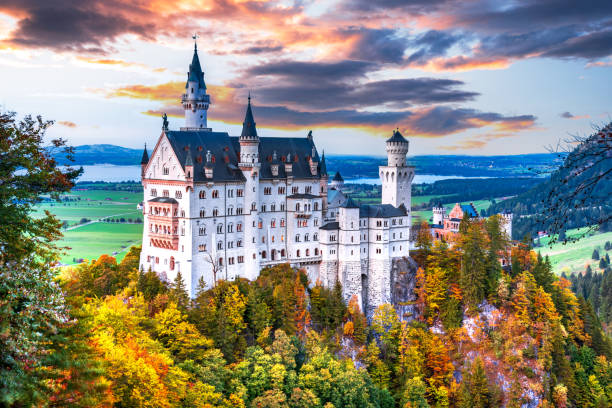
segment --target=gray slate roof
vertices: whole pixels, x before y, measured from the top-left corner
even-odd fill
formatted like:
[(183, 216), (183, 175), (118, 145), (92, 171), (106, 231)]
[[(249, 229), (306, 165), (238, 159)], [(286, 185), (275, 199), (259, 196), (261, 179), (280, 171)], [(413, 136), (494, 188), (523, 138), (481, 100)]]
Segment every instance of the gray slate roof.
[(320, 229), (325, 230), (338, 230), (339, 228), (339, 222), (330, 222), (320, 227)]
[(194, 169), (193, 182), (199, 182), (212, 181), (205, 178), (204, 168), (206, 161), (206, 153), (209, 149), (216, 161), (212, 163), (213, 169), (213, 181), (245, 181), (242, 173), (236, 166), (233, 170), (230, 165), (238, 163), (238, 157), (228, 133), (222, 132), (199, 131), (167, 131), (165, 133), (181, 165), (184, 169), (188, 152), (192, 155)]
[(393, 217), (406, 216), (406, 211), (403, 207), (397, 208), (389, 204), (378, 204), (376, 205), (364, 205), (360, 206), (360, 218), (389, 218)]
[(338, 171), (333, 178), (333, 181), (344, 181), (344, 180), (339, 171)]
[[(226, 132), (196, 131), (166, 131), (165, 133), (181, 165), (184, 170), (187, 159), (187, 152), (191, 153), (194, 169), (193, 182), (201, 182), (212, 181), (205, 177), (204, 168), (206, 164), (206, 153), (209, 149), (214, 158), (213, 169), (213, 182), (220, 182), (233, 181), (244, 182), (244, 176), (238, 167), (240, 147), (239, 137), (230, 137)], [(308, 179), (319, 180), (320, 174), (312, 175), (308, 158), (312, 153), (314, 144), (312, 140), (307, 138), (275, 137), (259, 137), (259, 153), (261, 165), (260, 172), (260, 179), (283, 179), (287, 176), (284, 162), (289, 154), (291, 155), (292, 169), (292, 176), (297, 179)], [(271, 171), (272, 158), (275, 150), (280, 161), (278, 176), (274, 177)], [(319, 162), (319, 156), (315, 149), (315, 161)]]
[(360, 208), (354, 201), (350, 196), (345, 200), (345, 202), (339, 207), (346, 208)]
[(387, 143), (391, 142), (408, 143), (408, 142), (399, 131), (400, 130), (394, 130), (391, 138), (387, 139), (386, 141)]
[(194, 47), (194, 52), (192, 62), (189, 67), (188, 77), (185, 88), (189, 87), (188, 86), (188, 82), (191, 81), (197, 82), (200, 88), (207, 89), (204, 80), (204, 75), (200, 65), (199, 58), (197, 52), (197, 44)]

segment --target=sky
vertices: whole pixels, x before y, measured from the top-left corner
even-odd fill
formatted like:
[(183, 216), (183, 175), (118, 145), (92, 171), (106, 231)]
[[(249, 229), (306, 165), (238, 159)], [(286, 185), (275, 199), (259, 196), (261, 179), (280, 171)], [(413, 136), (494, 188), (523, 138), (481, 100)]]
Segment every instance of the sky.
[(318, 147), (329, 154), (385, 154), (384, 141), (397, 127), (410, 142), (410, 154), (472, 154), (495, 155), (545, 152), (568, 135), (587, 135), (612, 119), (612, 0), (501, 0), (282, 0), (278, 1), (226, 0), (192, 1), (146, 0), (0, 0), (0, 109), (55, 120), (47, 138), (63, 138), (73, 145), (106, 143), (135, 148), (154, 144), (161, 133), (161, 113), (168, 113), (171, 129), (184, 125), (180, 101), (193, 53), (195, 32), (206, 83), (212, 101), (208, 115), (210, 128), (239, 135), (248, 93), (252, 95), (253, 110), (260, 136), (305, 136), (311, 129)]

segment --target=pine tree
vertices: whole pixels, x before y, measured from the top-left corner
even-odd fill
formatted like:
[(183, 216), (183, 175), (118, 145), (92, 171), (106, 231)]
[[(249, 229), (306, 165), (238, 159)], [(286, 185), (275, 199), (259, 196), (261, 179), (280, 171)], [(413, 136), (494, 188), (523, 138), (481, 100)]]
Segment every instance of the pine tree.
[(595, 260), (599, 260), (600, 258), (599, 251), (596, 249), (595, 248), (592, 254), (592, 259)]
[(183, 311), (183, 312), (187, 310), (190, 302), (189, 296), (187, 292), (186, 285), (183, 279), (182, 275), (180, 271), (178, 271), (173, 283), (172, 288), (170, 292), (170, 297), (177, 305), (179, 309)]
[(488, 380), (486, 376), (482, 359), (479, 356), (463, 370), (463, 378), (459, 390), (459, 402), (458, 407), (463, 408), (482, 408), (495, 407), (495, 400), (489, 387)]
[(462, 251), (460, 284), (463, 294), (464, 303), (470, 313), (475, 312), (485, 296), (487, 282), (486, 281), (487, 275), (486, 254), (484, 249), (486, 240), (480, 224), (461, 221), (464, 226), (465, 232), (461, 234), (460, 241)]

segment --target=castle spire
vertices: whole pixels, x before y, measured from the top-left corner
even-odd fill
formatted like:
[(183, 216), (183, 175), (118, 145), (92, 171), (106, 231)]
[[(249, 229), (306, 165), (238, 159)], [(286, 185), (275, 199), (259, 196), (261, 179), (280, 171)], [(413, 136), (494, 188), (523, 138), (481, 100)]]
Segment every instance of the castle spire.
[[(189, 67), (187, 81), (185, 87), (185, 92), (182, 97), (182, 102), (185, 113), (185, 127), (181, 130), (211, 130), (207, 128), (207, 113), (210, 103), (210, 97), (206, 92), (206, 87), (204, 79), (204, 74), (202, 70), (197, 51), (197, 43), (194, 43), (194, 48), (192, 61)], [(198, 35), (193, 35), (194, 42)]]
[(246, 138), (257, 139), (258, 137), (257, 133), (256, 126), (253, 115), (251, 105), (251, 97), (249, 92), (247, 108), (243, 125), (241, 136), (241, 138)]
[(149, 158), (147, 150), (146, 143), (145, 144), (141, 160), (141, 165), (145, 165), (148, 164), (149, 160)]
[(327, 176), (326, 164), (325, 159), (324, 150), (322, 153), (321, 160), (319, 166), (319, 172), (321, 176)]

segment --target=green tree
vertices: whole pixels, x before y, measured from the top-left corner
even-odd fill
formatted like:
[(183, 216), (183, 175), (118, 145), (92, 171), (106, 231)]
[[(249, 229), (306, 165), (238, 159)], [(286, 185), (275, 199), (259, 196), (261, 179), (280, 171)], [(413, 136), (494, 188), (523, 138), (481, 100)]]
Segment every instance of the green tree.
[[(18, 123), (15, 119), (15, 113), (0, 113), (0, 221), (0, 318), (0, 404), (11, 405), (30, 405), (41, 399), (45, 399), (45, 380), (47, 373), (42, 367), (42, 358), (50, 353), (48, 339), (66, 322), (66, 311), (59, 286), (53, 281), (55, 273), (51, 268), (57, 260), (57, 248), (54, 242), (61, 236), (61, 222), (47, 211), (43, 217), (32, 217), (32, 210), (41, 195), (48, 194), (53, 198), (59, 198), (59, 193), (69, 191), (81, 171), (68, 168), (62, 170), (51, 156), (51, 152), (42, 146), (45, 131), (53, 123), (28, 116)], [(53, 149), (63, 151), (72, 160), (72, 149), (66, 147), (63, 140), (52, 140)]]
[(600, 255), (598, 250), (596, 249), (594, 249), (592, 255), (592, 259), (594, 260), (598, 260), (600, 259)]
[(472, 363), (467, 365), (463, 372), (463, 378), (459, 390), (459, 408), (478, 408), (497, 407), (498, 405), (494, 394), (490, 388), (486, 375), (483, 362), (481, 358), (477, 357)]
[(487, 265), (486, 261), (487, 257), (485, 252), (486, 238), (479, 223), (467, 221), (462, 221), (460, 230), (462, 230), (460, 238), (460, 245), (462, 253), (460, 282), (463, 295), (464, 304), (468, 308), (468, 312), (474, 313), (485, 296), (487, 284)]
[(430, 406), (427, 401), (425, 397), (426, 392), (426, 388), (425, 384), (420, 377), (415, 377), (408, 380), (404, 388), (402, 399), (403, 403), (402, 408), (429, 408)]
[(180, 271), (178, 271), (175, 278), (170, 291), (170, 298), (176, 303), (180, 310), (186, 311), (188, 307), (190, 302), (189, 295), (187, 292), (186, 285)]

